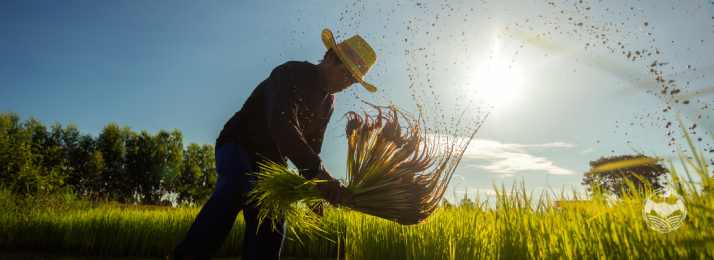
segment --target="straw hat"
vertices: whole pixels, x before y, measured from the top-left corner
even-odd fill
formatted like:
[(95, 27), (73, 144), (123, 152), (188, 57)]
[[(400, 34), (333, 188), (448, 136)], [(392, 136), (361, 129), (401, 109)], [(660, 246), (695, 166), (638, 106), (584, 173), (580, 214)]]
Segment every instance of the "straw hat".
[(374, 51), (364, 39), (358, 35), (356, 35), (336, 45), (333, 35), (330, 30), (324, 29), (322, 32), (322, 40), (328, 50), (332, 48), (343, 63), (347, 66), (354, 76), (365, 88), (371, 92), (376, 92), (377, 88), (370, 84), (364, 81), (364, 77), (377, 60), (377, 57)]

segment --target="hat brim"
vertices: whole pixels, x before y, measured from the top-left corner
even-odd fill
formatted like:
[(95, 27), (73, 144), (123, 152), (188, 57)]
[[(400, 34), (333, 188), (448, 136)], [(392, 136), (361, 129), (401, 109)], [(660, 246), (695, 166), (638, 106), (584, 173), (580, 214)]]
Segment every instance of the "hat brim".
[(325, 45), (327, 49), (333, 49), (337, 55), (339, 59), (343, 62), (349, 70), (355, 79), (357, 79), (362, 86), (371, 92), (376, 92), (377, 88), (371, 84), (368, 83), (361, 79), (349, 65), (344, 61), (349, 58), (345, 57), (343, 53), (336, 51), (336, 43), (333, 36), (332, 32), (328, 29), (324, 29), (322, 33), (322, 40)]

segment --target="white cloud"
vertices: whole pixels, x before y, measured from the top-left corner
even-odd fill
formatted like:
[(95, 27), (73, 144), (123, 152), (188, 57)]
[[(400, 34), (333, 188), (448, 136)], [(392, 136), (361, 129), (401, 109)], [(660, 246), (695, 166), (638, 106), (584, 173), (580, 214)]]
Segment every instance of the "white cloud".
[[(464, 159), (481, 159), (489, 161), (488, 165), (471, 164), (466, 166), (480, 168), (497, 173), (501, 173), (500, 177), (511, 177), (515, 172), (531, 170), (543, 171), (547, 171), (551, 174), (562, 175), (576, 173), (572, 171), (555, 165), (546, 157), (535, 156), (528, 151), (531, 150), (541, 150), (549, 148), (574, 148), (574, 144), (559, 142), (539, 144), (525, 144), (503, 143), (492, 140), (474, 139), (470, 143), (463, 156)], [(464, 143), (466, 139), (461, 138), (454, 141), (458, 144)], [(443, 136), (431, 136), (438, 138), (443, 138)]]
[(465, 180), (464, 176), (462, 175), (453, 175), (453, 177), (459, 177), (461, 181), (462, 179), (462, 181)]
[(583, 154), (588, 153), (593, 151), (595, 149), (587, 149), (582, 151), (581, 150), (581, 154)]

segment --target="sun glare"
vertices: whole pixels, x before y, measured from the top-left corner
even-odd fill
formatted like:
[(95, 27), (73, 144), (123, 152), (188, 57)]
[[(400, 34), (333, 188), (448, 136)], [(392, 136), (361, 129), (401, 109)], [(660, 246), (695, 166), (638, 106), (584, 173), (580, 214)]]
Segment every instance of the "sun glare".
[(513, 63), (500, 59), (498, 53), (500, 52), (498, 48), (494, 48), (492, 59), (486, 62), (481, 62), (476, 73), (472, 77), (473, 90), (476, 97), (496, 107), (506, 104), (515, 98), (523, 85), (523, 76), (521, 70), (516, 67)]

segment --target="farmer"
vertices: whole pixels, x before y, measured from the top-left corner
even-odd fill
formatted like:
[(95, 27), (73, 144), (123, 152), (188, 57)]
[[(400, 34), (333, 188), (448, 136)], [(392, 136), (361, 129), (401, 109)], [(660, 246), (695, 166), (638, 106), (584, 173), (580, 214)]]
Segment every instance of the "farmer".
[[(315, 65), (308, 62), (290, 61), (276, 67), (265, 80), (258, 85), (238, 112), (226, 123), (217, 140), (215, 153), (217, 181), (212, 195), (203, 207), (190, 228), (185, 238), (175, 249), (175, 259), (208, 259), (221, 247), (233, 225), (238, 214), (242, 209), (245, 222), (244, 239), (242, 249), (242, 259), (279, 259), (285, 231), (285, 221), (275, 232), (271, 226), (271, 221), (264, 221), (259, 227), (257, 216), (259, 211), (253, 203), (246, 203), (246, 193), (253, 189), (256, 178), (249, 173), (260, 171), (258, 164), (266, 158), (274, 162), (284, 162), (288, 159), (299, 169), (306, 169), (299, 174), (308, 179), (329, 180), (317, 184), (322, 193), (322, 198), (336, 206), (344, 195), (352, 208), (354, 204), (352, 194), (325, 169), (319, 156), (326, 128), (333, 112), (335, 98), (334, 94), (341, 92), (358, 82), (372, 93), (378, 89), (364, 81), (364, 76), (378, 59), (372, 48), (359, 36), (354, 36), (336, 45), (332, 32), (326, 29), (322, 33), (322, 41), (328, 49), (320, 63)], [(322, 210), (320, 205), (315, 211), (320, 215)]]

